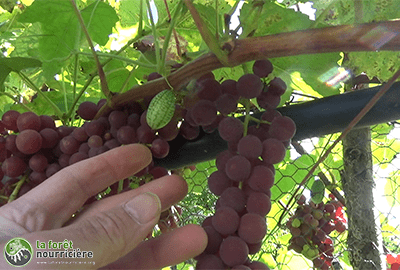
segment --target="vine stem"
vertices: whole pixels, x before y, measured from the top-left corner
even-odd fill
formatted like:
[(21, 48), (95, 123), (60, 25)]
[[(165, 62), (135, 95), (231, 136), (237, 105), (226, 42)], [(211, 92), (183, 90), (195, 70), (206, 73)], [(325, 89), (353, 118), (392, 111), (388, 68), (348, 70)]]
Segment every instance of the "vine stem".
[[(350, 123), (347, 127), (334, 142), (324, 153), (313, 166), (308, 172), (298, 187), (289, 201), (288, 205), (295, 203), (293, 201), (296, 195), (300, 189), (306, 182), (311, 176), (317, 168), (328, 156), (331, 152), (333, 148), (337, 145), (364, 116), (376, 103), (389, 89), (400, 75), (400, 68), (385, 85), (384, 84), (371, 100), (364, 107)], [(286, 211), (284, 210), (279, 219), (279, 223), (281, 223)], [(289, 207), (290, 208), (293, 206)]]
[(90, 47), (93, 54), (94, 59), (95, 59), (99, 77), (100, 78), (101, 88), (102, 91), (108, 100), (110, 100), (112, 96), (112, 94), (109, 90), (104, 71), (97, 56), (94, 46), (89, 34), (82, 17), (80, 12), (75, 2), (75, 0), (70, 0), (72, 6), (76, 15)]
[(59, 118), (59, 119), (63, 119), (63, 112), (56, 106), (54, 102), (45, 95), (29, 78), (30, 77), (26, 76), (23, 72), (18, 72), (17, 74), (28, 84), (30, 88), (31, 88), (49, 104), (53, 109), (55, 113)]
[[(370, 45), (386, 38), (378, 35), (374, 40), (370, 39), (366, 40), (366, 34), (376, 30), (378, 26), (387, 32), (396, 33), (400, 32), (400, 21), (386, 21), (384, 22), (372, 23), (356, 25), (346, 25), (314, 29), (257, 37), (246, 38), (242, 39), (229, 41), (224, 44), (224, 48), (230, 48), (227, 66), (235, 66), (249, 61), (270, 58), (298, 55), (337, 52), (376, 51), (375, 47)], [(206, 73), (225, 66), (214, 53), (207, 53), (170, 74), (167, 78), (174, 89), (178, 89), (193, 79), (197, 78)], [(116, 105), (124, 105), (135, 100), (139, 100), (145, 97), (154, 95), (164, 90), (170, 88), (163, 77), (139, 86), (134, 87), (128, 91), (122, 94), (113, 97), (112, 100)], [(400, 35), (395, 35), (378, 49), (382, 51), (400, 51)], [(97, 118), (111, 111), (108, 105), (104, 105), (99, 111)]]
[(184, 0), (185, 4), (189, 10), (196, 25), (203, 39), (207, 45), (210, 50), (215, 54), (221, 63), (224, 63), (224, 65), (228, 65), (228, 61), (226, 52), (224, 52), (221, 48), (219, 43), (215, 36), (213, 35), (204, 22), (200, 15), (197, 11), (191, 0)]

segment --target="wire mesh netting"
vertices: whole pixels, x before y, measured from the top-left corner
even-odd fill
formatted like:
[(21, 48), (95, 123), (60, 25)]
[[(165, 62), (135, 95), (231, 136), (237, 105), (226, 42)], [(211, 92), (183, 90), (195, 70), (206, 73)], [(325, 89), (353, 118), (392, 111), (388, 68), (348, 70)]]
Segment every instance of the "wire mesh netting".
[[(338, 138), (340, 134), (333, 134), (318, 138), (314, 138), (292, 143), (283, 162), (276, 165), (275, 183), (271, 190), (272, 207), (267, 217), (268, 232), (263, 241), (261, 251), (250, 256), (252, 260), (259, 260), (265, 263), (272, 269), (313, 269), (313, 263), (311, 258), (288, 248), (291, 242), (292, 235), (287, 226), (287, 222), (296, 211), (298, 204), (291, 198), (299, 194), (303, 194), (309, 202), (311, 186), (315, 180), (323, 180), (326, 188), (324, 198), (324, 203), (339, 199), (344, 203), (353, 198), (346, 198), (343, 189), (343, 178), (345, 173), (343, 145), (339, 143), (333, 149), (326, 160), (319, 165), (311, 178), (304, 180), (304, 185), (299, 185), (312, 167), (333, 142)], [(387, 256), (395, 256), (400, 253), (400, 169), (400, 122), (391, 122), (370, 127), (371, 141), (371, 158), (373, 182), (374, 219), (362, 221), (376, 226), (376, 233), (379, 240), (378, 246), (382, 268), (391, 267), (387, 262)], [(189, 193), (179, 205), (183, 210), (179, 218), (180, 225), (193, 223), (201, 224), (206, 217), (213, 215), (217, 197), (208, 190), (207, 183), (207, 177), (216, 170), (215, 160), (205, 162), (197, 164), (194, 171), (186, 170), (182, 172), (189, 186)], [(348, 241), (348, 229), (341, 233), (335, 230), (328, 234), (333, 243), (332, 260), (331, 269), (353, 269), (351, 256), (356, 256), (350, 252), (354, 247)], [(336, 212), (343, 224), (348, 228), (347, 207), (343, 206), (343, 211)], [(189, 269), (195, 266), (195, 260), (191, 260), (174, 267), (178, 269)], [(358, 198), (362, 200), (368, 194), (359, 194)], [(358, 228), (351, 228), (352, 234)]]

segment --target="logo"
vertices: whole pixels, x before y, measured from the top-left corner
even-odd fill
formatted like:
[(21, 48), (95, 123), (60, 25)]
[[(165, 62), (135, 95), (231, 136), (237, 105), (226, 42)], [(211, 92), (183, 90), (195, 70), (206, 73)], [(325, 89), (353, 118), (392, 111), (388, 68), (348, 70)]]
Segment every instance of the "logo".
[(24, 266), (29, 263), (32, 257), (33, 251), (31, 244), (26, 240), (23, 238), (14, 238), (7, 242), (7, 243), (4, 249), (4, 256), (6, 260), (9, 264), (13, 266), (20, 267)]

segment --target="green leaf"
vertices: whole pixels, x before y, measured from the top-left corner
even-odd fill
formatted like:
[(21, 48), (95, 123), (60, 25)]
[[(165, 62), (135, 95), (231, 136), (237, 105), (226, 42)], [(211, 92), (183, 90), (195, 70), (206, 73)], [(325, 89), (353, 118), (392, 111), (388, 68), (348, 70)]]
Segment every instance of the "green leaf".
[(5, 87), (3, 85), (5, 80), (11, 71), (18, 72), (19, 72), (24, 69), (28, 68), (32, 68), (39, 67), (42, 65), (41, 61), (40, 61), (36, 59), (24, 57), (13, 57), (9, 58), (0, 58), (0, 82), (1, 88)]
[[(79, 51), (79, 46), (83, 39), (83, 35), (72, 5), (70, 1), (66, 0), (51, 1), (43, 0), (37, 0), (31, 4), (19, 18), (19, 22), (32, 23), (39, 22), (41, 25), (42, 35), (39, 39), (39, 57), (43, 63), (43, 69), (46, 77), (51, 78), (56, 74), (74, 52)], [(117, 20), (116, 13), (111, 7), (104, 3), (100, 2), (95, 2), (82, 11), (82, 15), (87, 25), (89, 33), (94, 41), (103, 46), (108, 41), (108, 37)]]
[(93, 41), (103, 46), (107, 43), (109, 39), (109, 35), (112, 33), (112, 29), (118, 21), (118, 17), (115, 11), (112, 7), (107, 4), (103, 2), (98, 1), (93, 3), (81, 11), (82, 16), (89, 33)]
[(334, 67), (338, 68), (337, 62), (341, 57), (339, 53), (324, 53), (326, 54), (302, 55), (271, 59), (271, 61), (274, 66), (274, 70), (273, 74), (278, 77), (280, 77), (288, 84), (288, 90), (292, 89), (300, 91), (306, 94), (314, 96), (318, 93), (319, 97), (323, 97), (340, 94), (340, 92), (338, 88), (327, 86), (325, 81), (321, 79), (322, 75), (330, 71)]

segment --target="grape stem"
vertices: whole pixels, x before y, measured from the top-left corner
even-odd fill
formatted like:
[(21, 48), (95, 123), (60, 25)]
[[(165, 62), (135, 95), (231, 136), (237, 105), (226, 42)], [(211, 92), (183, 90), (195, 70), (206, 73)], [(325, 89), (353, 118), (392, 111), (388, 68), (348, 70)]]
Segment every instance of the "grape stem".
[(9, 197), (8, 199), (8, 203), (9, 203), (16, 199), (20, 190), (22, 186), (26, 181), (30, 173), (31, 172), (28, 172), (18, 181), (12, 193)]
[(80, 12), (77, 6), (76, 5), (75, 0), (70, 0), (70, 2), (73, 7), (74, 11), (76, 15), (90, 47), (94, 57), (98, 71), (98, 73), (100, 80), (101, 85), (101, 89), (105, 96), (106, 96), (107, 100), (111, 99), (112, 95), (112, 94), (109, 90), (104, 71), (95, 51), (94, 46), (89, 34), (82, 17)]
[[(175, 89), (179, 89), (193, 79), (197, 78), (206, 73), (225, 66), (236, 66), (249, 61), (270, 58), (298, 55), (348, 51), (348, 52), (363, 51), (376, 51), (376, 48), (370, 45), (375, 42), (369, 40), (363, 43), (359, 41), (365, 39), (365, 34), (375, 30), (378, 27), (382, 27), (393, 33), (400, 32), (400, 21), (386, 21), (382, 22), (356, 25), (346, 25), (307, 30), (264, 36), (247, 38), (229, 41), (223, 46), (232, 48), (227, 56), (228, 62), (224, 64), (220, 61), (216, 55), (212, 53), (207, 53), (170, 74), (167, 78), (170, 83)], [(164, 78), (159, 78), (142, 85), (134, 87), (128, 91), (120, 95), (114, 96), (111, 100), (116, 104), (122, 106), (136, 100), (139, 100), (145, 97), (154, 95), (164, 90), (169, 88)], [(380, 51), (399, 51), (400, 45), (400, 35), (397, 35), (391, 39), (379, 48)], [(106, 104), (99, 111), (96, 118), (111, 111)]]

